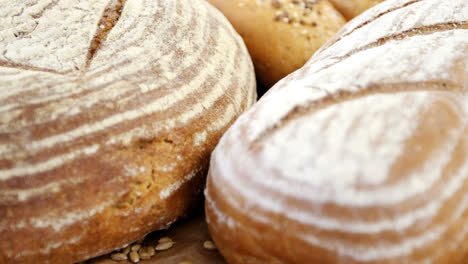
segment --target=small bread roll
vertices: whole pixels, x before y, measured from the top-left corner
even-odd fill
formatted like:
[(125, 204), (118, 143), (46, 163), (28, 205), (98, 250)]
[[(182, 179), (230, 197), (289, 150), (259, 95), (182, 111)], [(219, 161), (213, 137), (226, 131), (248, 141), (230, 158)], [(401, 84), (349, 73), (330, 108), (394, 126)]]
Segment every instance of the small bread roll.
[(386, 0), (330, 0), (330, 1), (336, 8), (347, 20), (351, 20), (353, 18), (357, 16), (366, 10)]
[(316, 1), (306, 0), (207, 0), (222, 11), (243, 38), (249, 51), (255, 66), (257, 77), (264, 86), (270, 87), (288, 74), (303, 66), (310, 57), (346, 23), (340, 12), (339, 14), (327, 0)]
[(11, 0), (2, 2), (0, 12), (0, 263), (71, 264), (118, 249), (152, 231), (166, 227), (183, 215), (201, 196), (210, 154), (222, 134), (238, 115), (255, 101), (255, 78), (252, 62), (240, 37), (221, 13), (203, 0), (38, 0), (34, 1)]
[(334, 264), (466, 264), (468, 254), (468, 7), (466, 0), (388, 0), (351, 21), (301, 69), (282, 80), (235, 122), (223, 136), (212, 156), (206, 191), (206, 214), (211, 234), (218, 248), (230, 264), (286, 263), (291, 264), (321, 263)]

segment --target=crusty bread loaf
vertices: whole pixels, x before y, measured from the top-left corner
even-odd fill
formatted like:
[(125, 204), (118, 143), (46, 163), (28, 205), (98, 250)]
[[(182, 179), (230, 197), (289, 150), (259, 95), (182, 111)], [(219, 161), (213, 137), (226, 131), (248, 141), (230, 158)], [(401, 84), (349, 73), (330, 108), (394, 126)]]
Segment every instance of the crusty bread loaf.
[(279, 82), (252, 108), (240, 117), (223, 137), (213, 153), (206, 191), (206, 211), (211, 233), (220, 251), (230, 263), (341, 263), (345, 264), (366, 263), (403, 263), (464, 264), (468, 255), (468, 7), (466, 0), (388, 0), (351, 21), (301, 69)]
[(222, 11), (243, 38), (250, 53), (256, 69), (257, 77), (262, 84), (269, 88), (288, 74), (302, 67), (312, 55), (344, 25), (345, 21), (341, 14), (332, 6), (328, 0), (313, 1), (305, 0), (267, 0), (263, 1), (253, 0), (207, 0)]
[(54, 0), (26, 1), (1, 1), (0, 20), (0, 263), (70, 263), (108, 252), (123, 246), (153, 230), (165, 227), (183, 214), (201, 192), (210, 154), (220, 136), (235, 118), (255, 100), (255, 78), (251, 60), (241, 39), (223, 16), (205, 1), (195, 0), (162, 1), (156, 0)]
[(347, 20), (349, 20), (357, 16), (366, 10), (384, 1), (385, 0), (330, 0), (330, 1)]

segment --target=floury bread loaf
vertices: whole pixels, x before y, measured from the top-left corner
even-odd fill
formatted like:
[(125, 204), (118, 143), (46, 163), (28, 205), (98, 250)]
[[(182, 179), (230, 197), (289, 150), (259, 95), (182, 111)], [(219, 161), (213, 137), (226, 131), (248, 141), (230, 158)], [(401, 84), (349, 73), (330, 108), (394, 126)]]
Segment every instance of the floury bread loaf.
[(371, 9), (349, 23), (302, 68), (278, 83), (252, 108), (240, 117), (223, 137), (213, 153), (206, 191), (206, 210), (210, 231), (220, 251), (230, 263), (327, 263), (331, 264), (402, 263), (467, 264), (468, 250), (468, 6), (466, 0), (389, 0)]
[(222, 11), (243, 38), (251, 56), (256, 70), (258, 80), (265, 88), (269, 88), (290, 73), (302, 67), (321, 46), (337, 33), (340, 28), (350, 19), (384, 0), (206, 0)]
[(0, 0), (0, 245), (0, 263), (72, 263), (117, 249), (156, 229), (164, 228), (183, 214), (201, 193), (210, 153), (221, 135), (234, 119), (255, 101), (255, 78), (252, 64), (243, 42), (220, 12), (201, 0), (101, 0), (97, 1), (85, 0), (22, 1)]
[(346, 23), (343, 17), (331, 4), (328, 0), (237, 0), (206, 0), (222, 11), (243, 38), (251, 56), (255, 66), (258, 80), (268, 89), (288, 74), (302, 67), (312, 55)]

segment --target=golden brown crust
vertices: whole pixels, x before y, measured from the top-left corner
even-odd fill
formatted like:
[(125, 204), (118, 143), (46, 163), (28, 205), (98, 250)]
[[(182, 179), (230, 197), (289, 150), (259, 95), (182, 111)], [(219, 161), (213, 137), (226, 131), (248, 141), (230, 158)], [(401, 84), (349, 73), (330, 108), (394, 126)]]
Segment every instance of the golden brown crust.
[[(52, 1), (40, 0), (33, 3), (14, 1), (3, 7), (0, 15), (7, 26), (0, 29), (0, 123), (0, 250), (0, 263), (69, 263), (81, 261), (119, 248), (156, 229), (165, 228), (181, 216), (200, 199), (210, 155), (222, 134), (238, 115), (255, 101), (255, 80), (253, 66), (241, 38), (217, 10), (203, 1), (104, 0), (96, 1)], [(57, 17), (66, 21), (56, 26)]]
[(330, 0), (330, 1), (336, 8), (347, 20), (351, 20), (353, 18), (357, 16), (366, 10), (384, 1), (385, 0)]
[[(468, 189), (468, 181), (464, 181), (458, 191), (448, 199), (433, 221), (425, 224), (423, 232), (431, 232), (445, 225), (449, 225), (443, 234), (444, 238), (435, 240), (416, 250), (411, 255), (400, 258), (386, 258), (370, 261), (361, 261), (345, 256), (341, 256), (337, 250), (326, 249), (316, 242), (305, 242), (301, 234), (315, 234), (325, 245), (332, 241), (339, 241), (344, 246), (356, 243), (362, 248), (367, 247), (371, 251), (377, 242), (403, 244), (407, 238), (421, 236), (416, 224), (409, 230), (405, 230), (405, 237), (399, 237), (390, 230), (384, 232), (365, 234), (324, 229), (288, 218), (289, 213), (304, 210), (320, 210), (321, 214), (333, 217), (342, 221), (356, 222), (355, 216), (361, 221), (371, 223), (377, 219), (381, 220), (382, 215), (390, 214), (395, 215), (410, 214), (427, 201), (428, 197), (440, 197), (443, 183), (452, 180), (468, 158), (466, 149), (468, 137), (462, 136), (458, 145), (451, 155), (451, 160), (447, 165), (436, 186), (404, 203), (389, 208), (374, 206), (362, 208), (350, 208), (333, 204), (314, 203), (301, 201), (304, 194), (286, 197), (280, 192), (267, 191), (260, 187), (258, 191), (286, 205), (284, 212), (273, 212), (256, 204), (251, 199), (239, 194), (234, 190), (226, 191), (227, 182), (216, 175), (216, 185), (213, 180), (213, 174), (220, 174), (219, 166), (210, 169), (205, 195), (207, 196), (206, 211), (210, 231), (220, 251), (229, 263), (237, 264), (246, 263), (254, 264), (261, 263), (307, 263), (311, 262), (336, 263), (379, 263), (388, 264), (406, 262), (417, 263), (431, 257), (431, 263), (463, 263), (468, 249), (468, 242), (461, 240), (449, 250), (444, 250), (447, 238), (452, 243), (465, 228), (462, 223), (468, 220), (465, 216), (455, 220), (449, 224), (447, 218), (455, 213), (460, 201)], [(404, 181), (431, 159), (431, 155), (443, 148), (450, 133), (466, 130), (466, 125), (457, 108), (464, 104), (457, 99), (458, 93), (434, 91), (427, 101), (432, 101), (427, 112), (419, 116), (417, 132), (407, 139), (402, 154), (395, 162), (390, 170), (385, 185), (389, 187)], [(235, 176), (246, 178), (253, 177), (240, 168)], [(373, 191), (375, 186), (364, 184), (355, 187)], [(248, 213), (238, 207), (239, 204), (249, 207)], [(411, 101), (412, 94), (410, 91), (406, 96)], [(344, 102), (339, 100), (332, 108)], [(262, 151), (254, 149), (251, 155)], [(382, 98), (376, 98), (373, 102), (378, 103)], [(251, 214), (262, 215), (259, 219)], [(406, 123), (412, 120), (400, 120)], [(423, 152), (417, 146), (423, 146)], [(232, 205), (234, 199), (237, 206)], [(445, 86), (451, 90), (452, 86)], [(275, 171), (269, 172), (274, 175)]]
[(238, 119), (225, 134), (212, 155), (207, 185), (205, 190), (207, 219), (211, 233), (220, 251), (230, 263), (275, 263), (384, 264), (409, 263), (464, 264), (468, 253), (468, 101), (467, 83), (468, 55), (468, 7), (463, 0), (444, 1), (432, 0), (388, 0), (348, 23), (328, 44), (314, 55), (304, 67), (280, 81), (255, 105)]
[(262, 1), (252, 0), (209, 0), (209, 2), (222, 11), (243, 38), (246, 44), (256, 68), (257, 77), (265, 86), (270, 87), (285, 76), (304, 65), (313, 53), (337, 32), (345, 23), (343, 18), (327, 0), (316, 1), (292, 0), (283, 1), (273, 0)]

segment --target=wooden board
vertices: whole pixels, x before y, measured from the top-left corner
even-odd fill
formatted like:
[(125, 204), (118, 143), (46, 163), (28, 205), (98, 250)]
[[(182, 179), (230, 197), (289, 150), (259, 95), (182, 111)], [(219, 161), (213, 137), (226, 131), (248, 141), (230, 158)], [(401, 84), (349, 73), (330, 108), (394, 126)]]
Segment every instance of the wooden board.
[[(173, 247), (165, 251), (158, 251), (150, 260), (142, 260), (138, 263), (145, 264), (177, 264), (183, 261), (189, 261), (194, 264), (227, 264), (217, 250), (209, 250), (204, 248), (203, 245), (204, 241), (211, 240), (205, 220), (203, 212), (199, 212), (192, 217), (175, 224), (170, 229), (161, 231), (154, 232), (148, 235), (143, 242), (143, 246), (157, 246), (159, 238), (167, 236), (176, 242)], [(87, 264), (130, 264), (130, 261), (118, 261), (111, 260), (109, 254), (101, 257), (85, 262)]]

